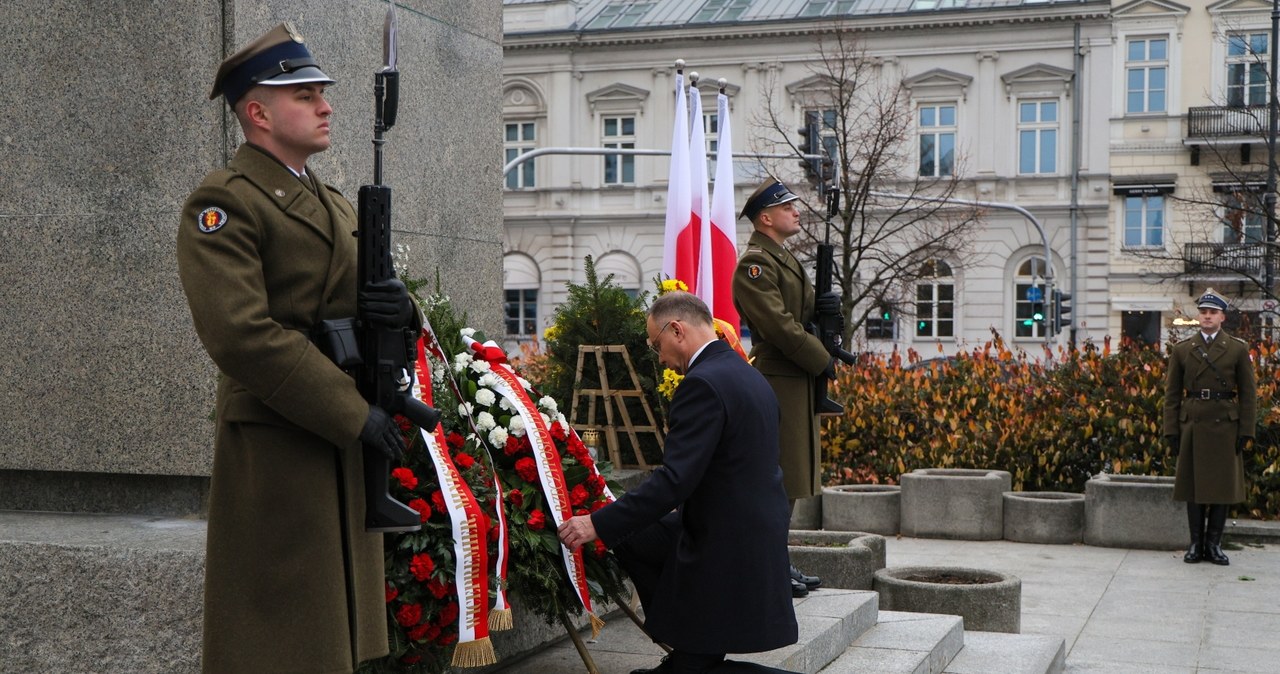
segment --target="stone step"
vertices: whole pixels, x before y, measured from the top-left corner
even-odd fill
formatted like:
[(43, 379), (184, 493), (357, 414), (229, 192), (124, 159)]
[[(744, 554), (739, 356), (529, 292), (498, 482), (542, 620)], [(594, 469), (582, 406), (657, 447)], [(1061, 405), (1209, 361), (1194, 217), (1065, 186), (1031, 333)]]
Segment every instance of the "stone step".
[(863, 634), (842, 654), (821, 670), (821, 674), (941, 674), (964, 645), (963, 621), (959, 616), (889, 611), (880, 611), (876, 625)]
[(1061, 674), (1065, 668), (1066, 653), (1064, 639), (1056, 636), (967, 631), (964, 634), (964, 646), (944, 670), (944, 674)]

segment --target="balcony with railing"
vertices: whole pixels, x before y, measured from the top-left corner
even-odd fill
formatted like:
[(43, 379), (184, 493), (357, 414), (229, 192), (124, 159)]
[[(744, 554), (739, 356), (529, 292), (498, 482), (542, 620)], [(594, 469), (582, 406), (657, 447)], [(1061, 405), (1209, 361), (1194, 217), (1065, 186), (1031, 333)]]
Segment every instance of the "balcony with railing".
[(1266, 247), (1263, 243), (1188, 243), (1183, 246), (1185, 273), (1197, 276), (1219, 278), (1233, 278), (1244, 276), (1261, 277), (1265, 268), (1266, 258), (1265, 253)]
[(1187, 117), (1188, 122), (1187, 139), (1191, 141), (1222, 140), (1230, 139), (1246, 142), (1261, 142), (1265, 137), (1269, 129), (1268, 105), (1251, 105), (1249, 106), (1209, 106), (1188, 108)]

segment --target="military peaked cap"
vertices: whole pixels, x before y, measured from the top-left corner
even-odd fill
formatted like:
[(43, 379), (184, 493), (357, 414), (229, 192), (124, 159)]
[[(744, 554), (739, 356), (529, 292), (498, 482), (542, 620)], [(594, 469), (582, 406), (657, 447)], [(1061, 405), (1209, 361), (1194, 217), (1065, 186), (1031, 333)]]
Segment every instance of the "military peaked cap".
[(1226, 299), (1210, 288), (1197, 300), (1197, 308), (1211, 308), (1226, 312), (1230, 306)]
[(800, 198), (794, 194), (782, 183), (776, 179), (770, 178), (763, 183), (747, 200), (739, 217), (745, 217), (753, 221), (764, 210), (770, 207), (787, 203)]
[(222, 62), (217, 72), (209, 98), (213, 99), (222, 94), (229, 105), (234, 106), (242, 96), (254, 86), (258, 84), (276, 86), (316, 82), (334, 85), (334, 80), (320, 70), (301, 37), (289, 22), (278, 25)]

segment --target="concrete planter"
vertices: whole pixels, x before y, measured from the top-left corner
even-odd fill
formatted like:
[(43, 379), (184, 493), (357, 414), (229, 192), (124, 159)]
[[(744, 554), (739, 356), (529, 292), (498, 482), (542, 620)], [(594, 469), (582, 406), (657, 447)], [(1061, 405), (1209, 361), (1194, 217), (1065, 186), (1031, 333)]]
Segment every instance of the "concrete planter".
[(887, 535), (896, 535), (899, 531), (901, 486), (895, 485), (856, 484), (823, 488), (822, 498), (822, 529), (829, 531), (859, 531)]
[(1003, 506), (1004, 538), (1011, 541), (1052, 544), (1074, 544), (1082, 542), (1085, 519), (1085, 495), (1065, 492), (1005, 492), (1003, 496)]
[(1003, 536), (1003, 493), (1011, 490), (1011, 475), (1008, 471), (979, 469), (918, 469), (901, 476), (901, 534), (915, 537), (972, 540), (1000, 540)]
[(859, 532), (840, 532), (792, 530), (789, 536), (789, 550), (792, 564), (806, 574), (819, 576), (822, 580), (822, 588), (872, 590), (874, 574), (886, 564), (885, 542), (882, 536)]
[(962, 616), (965, 630), (974, 631), (1020, 633), (1020, 603), (1021, 581), (1015, 576), (991, 571), (957, 567), (892, 567), (876, 571), (874, 579), (874, 588), (879, 594), (879, 605), (882, 610), (948, 614)]
[(1099, 474), (1086, 482), (1084, 543), (1096, 546), (1164, 550), (1184, 549), (1189, 543), (1185, 505), (1172, 500), (1174, 477)]

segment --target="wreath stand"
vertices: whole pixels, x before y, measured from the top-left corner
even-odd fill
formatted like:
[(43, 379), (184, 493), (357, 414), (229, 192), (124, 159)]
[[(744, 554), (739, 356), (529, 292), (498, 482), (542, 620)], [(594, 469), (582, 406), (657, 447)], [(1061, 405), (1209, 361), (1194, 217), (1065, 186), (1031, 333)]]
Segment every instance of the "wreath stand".
[[(566, 611), (562, 607), (556, 606), (559, 619), (569, 636), (585, 666), (587, 674), (600, 674), (599, 670), (595, 663), (578, 630), (570, 619)], [(615, 593), (609, 596), (626, 616), (632, 620), (646, 636), (650, 636), (644, 628), (643, 622), (628, 602), (624, 601)], [(654, 642), (668, 654), (672, 649), (666, 644), (659, 642)]]
[[(642, 453), (638, 433), (653, 433), (661, 450), (664, 438), (640, 385), (626, 347), (622, 345), (579, 345), (569, 422), (572, 428), (579, 431), (603, 431), (610, 462), (619, 467), (649, 469)], [(620, 354), (631, 383), (631, 389), (612, 388), (605, 361), (606, 354)], [(601, 388), (582, 388), (583, 373), (589, 354), (593, 354)], [(625, 403), (628, 398), (638, 399), (648, 420), (648, 425), (635, 425)], [(624, 465), (622, 461), (618, 432), (620, 427), (629, 437), (636, 463)], [(582, 423), (575, 423), (580, 399), (586, 397), (587, 407), (586, 420)], [(605, 424), (597, 423), (598, 406), (603, 407), (605, 415)]]

